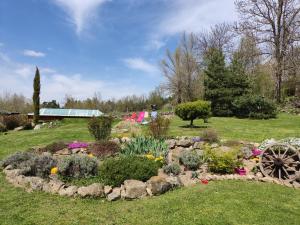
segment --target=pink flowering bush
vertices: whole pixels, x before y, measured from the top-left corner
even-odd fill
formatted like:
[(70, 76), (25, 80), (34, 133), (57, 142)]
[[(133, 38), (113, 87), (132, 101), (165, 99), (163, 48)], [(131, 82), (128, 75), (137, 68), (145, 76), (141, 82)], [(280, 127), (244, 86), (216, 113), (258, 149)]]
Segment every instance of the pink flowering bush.
[(82, 142), (74, 142), (69, 144), (68, 145), (69, 150), (70, 149), (81, 148), (87, 148), (88, 147), (88, 143)]

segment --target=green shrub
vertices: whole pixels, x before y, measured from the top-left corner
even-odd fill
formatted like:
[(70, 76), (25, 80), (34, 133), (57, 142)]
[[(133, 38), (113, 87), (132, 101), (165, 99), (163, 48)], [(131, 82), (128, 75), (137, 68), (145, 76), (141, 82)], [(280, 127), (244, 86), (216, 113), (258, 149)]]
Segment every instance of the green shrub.
[(42, 152), (49, 152), (53, 154), (57, 152), (58, 151), (62, 150), (63, 149), (68, 147), (66, 146), (68, 146), (66, 142), (62, 141), (57, 141), (59, 142), (54, 142), (48, 145), (41, 149)]
[(213, 149), (215, 150), (209, 150), (206, 152), (206, 156), (208, 160), (208, 167), (210, 171), (214, 173), (225, 174), (230, 174), (234, 173), (234, 170), (242, 165), (241, 161), (238, 158), (239, 152), (234, 150), (228, 151), (225, 152), (217, 149)]
[(149, 123), (149, 132), (152, 137), (159, 139), (164, 138), (166, 136), (169, 129), (170, 121), (168, 118), (165, 118), (161, 116), (158, 116), (157, 118)]
[(6, 126), (2, 123), (0, 121), (0, 134), (2, 132), (6, 132), (7, 131)]
[(216, 130), (212, 129), (205, 129), (202, 133), (201, 138), (202, 140), (210, 143), (219, 142), (218, 132), (217, 134)]
[(246, 95), (238, 98), (233, 102), (235, 116), (242, 118), (264, 119), (266, 119), (275, 118), (277, 114), (277, 109), (275, 103), (270, 100), (260, 96), (254, 95)]
[(199, 167), (201, 163), (201, 159), (199, 155), (196, 152), (192, 151), (186, 151), (181, 154), (179, 159), (181, 164), (183, 164), (187, 169), (192, 170), (197, 170)]
[(166, 164), (163, 168), (163, 171), (167, 174), (179, 175), (181, 171), (180, 165), (176, 163), (172, 163), (167, 165)]
[(11, 115), (7, 116), (4, 116), (3, 119), (3, 123), (5, 126), (7, 130), (12, 130), (20, 126), (21, 126), (21, 121), (19, 116), (17, 115)]
[(95, 158), (91, 158), (87, 156), (72, 155), (62, 158), (58, 163), (58, 170), (60, 175), (66, 177), (82, 178), (97, 175), (98, 171), (98, 163), (96, 159)]
[(110, 141), (100, 141), (91, 145), (87, 150), (95, 156), (101, 158), (111, 156), (113, 156), (120, 152), (120, 147), (117, 143)]
[(122, 154), (127, 155), (140, 155), (151, 154), (157, 157), (161, 156), (166, 157), (169, 149), (167, 144), (166, 144), (164, 140), (159, 140), (152, 137), (138, 137), (134, 139), (133, 139), (129, 142), (125, 144), (124, 148), (121, 151)]
[(175, 114), (185, 121), (190, 121), (190, 126), (193, 126), (193, 120), (198, 119), (204, 119), (205, 122), (210, 116), (211, 112), (211, 106), (210, 102), (199, 100), (199, 101), (183, 103), (176, 106), (175, 110)]
[(102, 116), (100, 117), (94, 117), (89, 120), (88, 124), (88, 128), (91, 135), (97, 140), (106, 140), (110, 137), (111, 133), (112, 125), (112, 117)]
[(161, 164), (152, 160), (148, 160), (147, 158), (135, 156), (123, 156), (118, 158), (110, 158), (105, 160), (100, 166), (99, 172), (105, 184), (115, 186), (120, 186), (125, 180), (132, 179), (143, 181), (146, 181), (153, 176), (157, 175), (158, 170)]

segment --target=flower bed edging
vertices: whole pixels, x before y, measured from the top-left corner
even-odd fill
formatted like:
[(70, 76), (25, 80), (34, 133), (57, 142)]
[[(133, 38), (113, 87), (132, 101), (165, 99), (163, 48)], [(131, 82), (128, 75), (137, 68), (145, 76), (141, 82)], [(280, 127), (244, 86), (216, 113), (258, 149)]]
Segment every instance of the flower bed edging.
[(5, 173), (7, 181), (16, 187), (24, 188), (27, 192), (38, 191), (42, 191), (69, 197), (82, 197), (105, 198), (109, 201), (112, 201), (120, 199), (125, 199), (130, 200), (143, 198), (147, 196), (160, 195), (176, 187), (184, 186), (185, 187), (194, 185), (198, 183), (207, 184), (207, 181), (234, 180), (242, 180), (264, 182), (278, 184), (294, 188), (300, 188), (300, 186), (298, 182), (291, 183), (282, 181), (268, 177), (264, 177), (253, 175), (249, 175), (241, 176), (237, 174), (222, 175), (208, 174), (204, 174), (195, 179), (192, 178), (190, 173), (182, 174), (178, 176), (156, 176), (151, 178), (146, 182), (134, 180), (126, 180), (122, 186), (113, 188), (99, 183), (95, 183), (88, 186), (77, 187), (68, 185), (59, 180), (56, 176), (51, 176), (49, 180), (43, 179), (39, 177), (31, 177), (22, 175), (22, 171), (18, 169), (13, 169), (9, 166), (2, 171)]

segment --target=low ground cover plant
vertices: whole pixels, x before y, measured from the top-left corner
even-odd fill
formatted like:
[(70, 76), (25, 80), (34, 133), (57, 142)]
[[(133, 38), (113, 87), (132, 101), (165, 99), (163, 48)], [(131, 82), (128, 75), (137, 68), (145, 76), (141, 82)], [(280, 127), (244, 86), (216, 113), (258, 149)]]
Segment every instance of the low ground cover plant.
[(89, 152), (93, 154), (95, 156), (99, 158), (103, 158), (117, 155), (120, 151), (120, 146), (116, 143), (112, 141), (99, 141), (89, 146), (88, 151)]
[(100, 166), (99, 172), (102, 179), (105, 184), (115, 186), (120, 186), (125, 180), (132, 179), (143, 181), (146, 181), (153, 176), (157, 175), (158, 170), (162, 164), (156, 161), (147, 159), (146, 157), (134, 156), (122, 156), (117, 158), (109, 158), (105, 160)]
[(98, 174), (98, 163), (96, 159), (92, 157), (87, 156), (75, 155), (70, 155), (72, 156), (67, 156), (63, 158), (58, 161), (58, 174), (64, 177), (75, 178), (84, 178), (88, 177), (95, 176)]
[(153, 157), (158, 157), (163, 156), (161, 157), (166, 157), (168, 153), (168, 146), (165, 142), (164, 140), (154, 139), (156, 138), (150, 137), (145, 137), (141, 136), (131, 140), (128, 144), (127, 142), (123, 148), (122, 147), (121, 153), (125, 155), (142, 155), (151, 154), (155, 156)]
[(209, 117), (210, 117), (211, 113), (211, 103), (206, 101), (198, 100), (199, 101), (183, 103), (176, 106), (175, 110), (175, 114), (185, 121), (190, 121), (190, 126), (193, 127), (193, 121), (196, 119), (202, 119), (206, 122)]
[(112, 121), (113, 121), (112, 117), (106, 116), (102, 116), (98, 117), (94, 117), (89, 120), (88, 124), (88, 128), (91, 135), (97, 140), (106, 140), (110, 137), (112, 128)]

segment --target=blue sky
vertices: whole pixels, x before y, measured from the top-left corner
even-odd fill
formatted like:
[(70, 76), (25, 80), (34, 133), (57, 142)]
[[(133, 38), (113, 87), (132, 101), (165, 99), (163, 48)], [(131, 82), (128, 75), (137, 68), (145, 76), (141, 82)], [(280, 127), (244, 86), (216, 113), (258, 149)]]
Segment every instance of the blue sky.
[(87, 97), (91, 97), (96, 93), (101, 93), (102, 99), (117, 98), (134, 94), (146, 94), (164, 81), (159, 68), (159, 62), (164, 56), (167, 48), (174, 50), (183, 32), (200, 32), (217, 23), (235, 20), (234, 0), (92, 0), (0, 0), (0, 92), (10, 92), (21, 93), (28, 97), (32, 96), (32, 81), (34, 74), (35, 66), (40, 67), (42, 79), (42, 101), (54, 99), (62, 102), (66, 94), (82, 99)]

